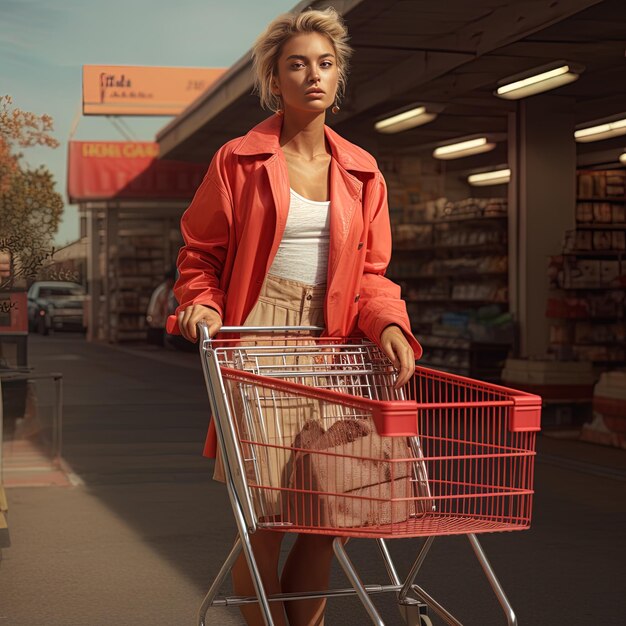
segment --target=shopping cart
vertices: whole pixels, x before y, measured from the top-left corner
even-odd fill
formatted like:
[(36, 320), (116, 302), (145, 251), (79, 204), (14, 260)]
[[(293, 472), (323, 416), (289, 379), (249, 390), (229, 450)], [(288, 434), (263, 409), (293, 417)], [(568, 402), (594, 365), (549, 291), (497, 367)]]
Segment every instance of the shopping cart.
[[(208, 609), (213, 606), (239, 606), (258, 602), (267, 626), (274, 626), (268, 602), (357, 595), (374, 624), (385, 626), (370, 596), (381, 592), (395, 592), (402, 617), (409, 626), (430, 625), (426, 606), (452, 626), (461, 626), (458, 620), (415, 581), (436, 536), (458, 534), (466, 535), (505, 613), (509, 626), (518, 621), (477, 539), (476, 533), (522, 530), (530, 526), (536, 434), (540, 427), (540, 397), (418, 366), (411, 382), (397, 391), (392, 387), (397, 374), (382, 350), (364, 339), (315, 338), (312, 327), (222, 327), (219, 340), (210, 338), (206, 324), (198, 324), (201, 358), (229, 495), (239, 535), (198, 611), (198, 625), (204, 626)], [(333, 550), (352, 587), (312, 593), (285, 593), (268, 597), (264, 591), (249, 537), (259, 528), (282, 532), (334, 535)], [(376, 539), (389, 579), (389, 584), (363, 585), (341, 541), (347, 537)], [(249, 566), (257, 597), (218, 597), (218, 593), (242, 549)], [(406, 537), (426, 538), (408, 575), (402, 580), (392, 560), (385, 540)]]

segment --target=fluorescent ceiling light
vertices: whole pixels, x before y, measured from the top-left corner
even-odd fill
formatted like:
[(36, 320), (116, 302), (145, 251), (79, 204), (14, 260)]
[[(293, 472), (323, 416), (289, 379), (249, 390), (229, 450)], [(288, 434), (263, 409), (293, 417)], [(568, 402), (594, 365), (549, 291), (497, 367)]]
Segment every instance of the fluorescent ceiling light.
[(620, 155), (619, 159), (622, 164), (626, 165), (626, 151)]
[(504, 184), (510, 182), (510, 169), (505, 169), (479, 173), (468, 176), (468, 183), (473, 186), (486, 186)]
[(431, 122), (437, 117), (436, 113), (427, 111), (426, 106), (419, 106), (379, 121), (375, 123), (375, 128), (378, 132), (391, 134), (399, 132)]
[(480, 153), (487, 152), (495, 148), (496, 143), (490, 143), (486, 137), (477, 138), (452, 144), (441, 146), (437, 148), (433, 151), (433, 157), (444, 160), (460, 158)]
[(580, 129), (575, 131), (575, 139), (579, 142), (589, 142), (601, 140), (621, 135), (626, 134), (626, 119), (618, 120), (617, 121), (604, 123), (596, 126)]
[(578, 79), (582, 69), (575, 70), (571, 65), (565, 64), (556, 68), (545, 71), (502, 85), (496, 89), (495, 94), (501, 98), (513, 100), (527, 97), (563, 86)]

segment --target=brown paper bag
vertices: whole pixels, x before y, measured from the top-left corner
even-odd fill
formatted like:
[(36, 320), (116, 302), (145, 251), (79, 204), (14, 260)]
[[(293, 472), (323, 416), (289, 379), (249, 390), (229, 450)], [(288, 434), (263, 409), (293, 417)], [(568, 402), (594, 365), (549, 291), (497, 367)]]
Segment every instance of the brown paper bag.
[(414, 511), (413, 500), (395, 501), (400, 498), (414, 498), (413, 487), (410, 479), (412, 463), (392, 459), (411, 459), (411, 452), (404, 438), (381, 437), (367, 420), (338, 420), (325, 432), (318, 422), (308, 422), (294, 441), (294, 448), (304, 448), (295, 454), (289, 487), (291, 495), (284, 508), (290, 521), (298, 525), (336, 528), (382, 525), (404, 522)]

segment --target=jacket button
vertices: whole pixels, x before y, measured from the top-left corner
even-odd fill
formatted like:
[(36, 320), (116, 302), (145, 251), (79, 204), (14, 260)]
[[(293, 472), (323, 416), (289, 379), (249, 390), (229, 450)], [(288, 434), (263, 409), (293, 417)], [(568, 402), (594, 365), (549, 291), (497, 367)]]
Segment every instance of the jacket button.
[(357, 249), (360, 250), (362, 249), (364, 244), (363, 242), (359, 242)]
[(360, 298), (360, 294), (357, 294), (355, 297), (354, 302), (358, 302)]

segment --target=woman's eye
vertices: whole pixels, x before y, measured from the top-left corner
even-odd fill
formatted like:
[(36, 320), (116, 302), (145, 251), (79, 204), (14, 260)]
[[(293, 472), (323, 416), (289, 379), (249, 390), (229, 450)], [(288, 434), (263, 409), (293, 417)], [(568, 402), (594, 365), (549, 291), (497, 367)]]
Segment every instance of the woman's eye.
[(292, 65), (292, 69), (299, 69), (305, 66), (304, 65), (303, 63), (295, 63), (293, 64)]
[(333, 66), (332, 62), (328, 61), (326, 61), (321, 63), (321, 67), (325, 68), (329, 68)]

